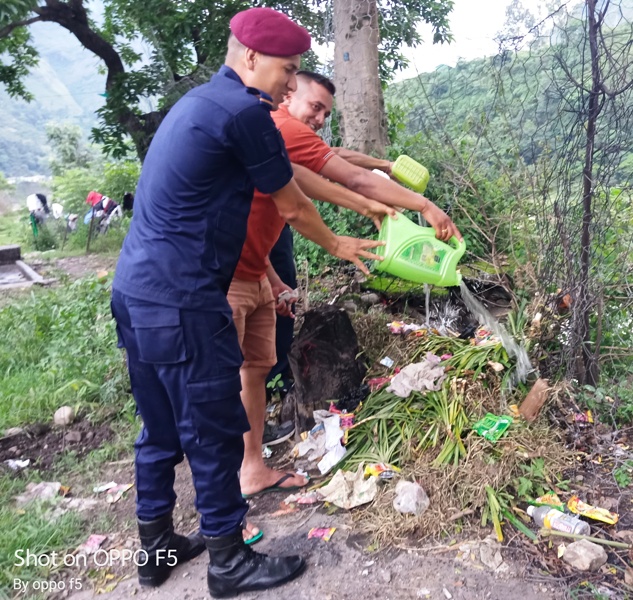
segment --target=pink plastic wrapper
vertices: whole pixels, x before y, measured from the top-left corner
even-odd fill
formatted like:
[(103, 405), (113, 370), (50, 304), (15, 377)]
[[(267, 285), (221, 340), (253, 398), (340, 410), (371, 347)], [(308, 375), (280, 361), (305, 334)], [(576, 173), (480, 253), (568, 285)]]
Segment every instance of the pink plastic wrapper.
[(335, 526), (331, 528), (312, 528), (309, 532), (308, 539), (315, 538), (322, 539), (327, 542), (330, 541), (331, 537), (336, 530)]

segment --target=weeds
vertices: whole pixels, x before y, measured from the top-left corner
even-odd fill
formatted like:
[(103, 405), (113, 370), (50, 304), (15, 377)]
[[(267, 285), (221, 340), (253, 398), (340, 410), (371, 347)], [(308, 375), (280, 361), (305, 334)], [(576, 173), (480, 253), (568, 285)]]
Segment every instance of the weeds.
[(116, 407), (125, 393), (127, 378), (123, 356), (116, 346), (115, 326), (109, 311), (109, 285), (107, 280), (88, 279), (76, 282), (62, 288), (33, 291), (28, 298), (21, 297), (20, 302), (13, 302), (0, 309), (0, 328), (3, 332), (5, 342), (0, 348), (0, 372), (5, 373), (0, 383), (0, 429), (38, 421), (49, 421), (57, 408), (64, 404), (79, 407), (91, 405), (98, 413), (99, 409)]
[(0, 475), (0, 533), (0, 556), (5, 557), (5, 561), (0, 562), (0, 589), (11, 589), (14, 577), (18, 577), (23, 581), (32, 581), (36, 579), (50, 579), (51, 569), (48, 565), (38, 566), (33, 559), (29, 564), (25, 561), (27, 549), (33, 555), (42, 555), (57, 551), (61, 552), (79, 544), (83, 535), (83, 521), (75, 512), (65, 513), (52, 520), (49, 513), (50, 506), (32, 503), (24, 510), (14, 508), (11, 498), (24, 490), (27, 481), (14, 476)]
[(633, 482), (633, 460), (626, 460), (621, 466), (616, 468), (613, 473), (613, 476), (619, 488), (625, 488), (630, 486)]

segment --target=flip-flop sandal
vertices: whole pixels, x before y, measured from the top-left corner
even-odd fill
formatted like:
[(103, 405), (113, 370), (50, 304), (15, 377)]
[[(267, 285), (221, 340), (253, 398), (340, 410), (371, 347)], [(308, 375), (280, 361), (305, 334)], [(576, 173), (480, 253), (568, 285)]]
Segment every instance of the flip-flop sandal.
[(244, 540), (245, 545), (252, 545), (256, 543), (262, 539), (264, 535), (264, 533), (261, 529), (257, 534), (249, 538)]
[(272, 485), (252, 494), (242, 494), (243, 499), (249, 499), (261, 495), (267, 494), (269, 493), (286, 492), (292, 491), (304, 488), (310, 480), (309, 475), (304, 476), (307, 480), (306, 484), (298, 486), (289, 486), (281, 487), (282, 484), (289, 479), (294, 477), (298, 474), (292, 473), (286, 473), (276, 482)]

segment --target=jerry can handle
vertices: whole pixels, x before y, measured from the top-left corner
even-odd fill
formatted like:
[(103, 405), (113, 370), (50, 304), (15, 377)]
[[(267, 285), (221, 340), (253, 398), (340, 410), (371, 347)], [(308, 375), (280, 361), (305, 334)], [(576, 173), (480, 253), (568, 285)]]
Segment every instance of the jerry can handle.
[(452, 236), (449, 241), (448, 243), (454, 247), (454, 249), (460, 253), (460, 256), (463, 255), (466, 249), (466, 243), (462, 238), (461, 242), (456, 236)]

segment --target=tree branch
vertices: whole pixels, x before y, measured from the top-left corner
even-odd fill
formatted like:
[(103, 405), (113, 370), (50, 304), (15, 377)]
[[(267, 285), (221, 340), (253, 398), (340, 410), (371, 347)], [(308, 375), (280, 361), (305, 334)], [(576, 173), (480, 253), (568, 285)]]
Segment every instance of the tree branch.
[(28, 26), (36, 22), (42, 21), (42, 18), (39, 16), (28, 19), (11, 23), (0, 30), (0, 38), (8, 37), (13, 30), (24, 26)]

